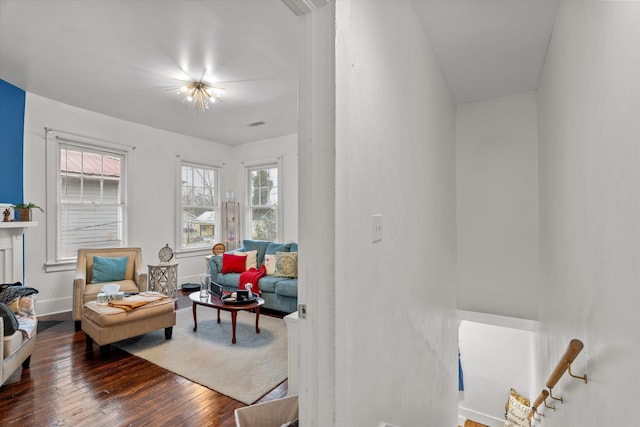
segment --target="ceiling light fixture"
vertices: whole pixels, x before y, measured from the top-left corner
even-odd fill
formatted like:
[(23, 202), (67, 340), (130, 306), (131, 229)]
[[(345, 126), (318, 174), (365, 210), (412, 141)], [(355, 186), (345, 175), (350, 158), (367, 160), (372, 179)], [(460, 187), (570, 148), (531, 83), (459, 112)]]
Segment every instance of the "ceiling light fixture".
[(203, 82), (202, 78), (198, 81), (187, 82), (183, 85), (173, 89), (177, 89), (177, 95), (185, 97), (186, 101), (195, 103), (194, 104), (195, 109), (199, 112), (203, 112), (211, 106), (215, 101), (221, 101), (219, 94), (223, 89)]

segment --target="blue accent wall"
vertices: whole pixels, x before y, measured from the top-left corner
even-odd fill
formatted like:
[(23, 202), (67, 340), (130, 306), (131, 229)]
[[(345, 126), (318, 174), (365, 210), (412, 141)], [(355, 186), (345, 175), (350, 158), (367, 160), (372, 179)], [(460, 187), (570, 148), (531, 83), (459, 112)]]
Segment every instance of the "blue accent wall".
[(0, 203), (18, 203), (23, 202), (23, 157), (24, 133), (25, 92), (18, 88), (0, 79)]

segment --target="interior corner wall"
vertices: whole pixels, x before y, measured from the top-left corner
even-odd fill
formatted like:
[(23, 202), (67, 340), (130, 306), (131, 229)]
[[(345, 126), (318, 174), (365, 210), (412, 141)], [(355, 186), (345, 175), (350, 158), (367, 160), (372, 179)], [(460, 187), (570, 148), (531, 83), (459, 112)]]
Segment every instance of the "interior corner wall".
[(458, 284), (457, 299), (458, 309), (534, 320), (538, 318), (539, 293), (537, 291), (538, 263), (537, 103), (536, 92), (531, 91), (492, 99), (458, 105), (456, 119), (456, 143)]
[(9, 203), (13, 204), (23, 202), (23, 149), (24, 127), (25, 95), (24, 91), (0, 79), (0, 203)]
[[(457, 357), (455, 179), (455, 106), (432, 50), (410, 1), (336, 1), (336, 251), (335, 255), (336, 353), (336, 426), (379, 426), (385, 423), (400, 426), (455, 426), (457, 421)], [(374, 242), (372, 234), (373, 215), (381, 215), (382, 239)]]
[[(244, 208), (247, 204), (247, 171), (245, 165), (248, 162), (252, 164), (258, 164), (262, 161), (272, 161), (279, 157), (281, 169), (279, 187), (281, 198), (282, 229), (281, 233), (283, 242), (298, 242), (298, 170), (297, 135), (293, 134), (280, 137), (271, 138), (244, 144), (234, 147), (232, 151), (233, 158), (230, 169), (234, 171), (225, 191), (234, 191), (236, 195), (236, 200), (241, 202)], [(245, 226), (242, 239), (247, 238), (248, 230)]]
[(574, 374), (588, 373), (588, 384), (564, 374), (553, 393), (566, 399), (555, 412), (546, 411), (543, 425), (547, 427), (576, 426), (589, 427), (638, 425), (637, 405), (640, 400), (640, 329), (637, 322), (640, 305), (640, 53), (639, 44), (640, 2), (586, 2), (564, 1), (559, 4), (555, 25), (538, 90), (540, 221), (540, 294), (543, 298), (540, 315), (542, 343), (539, 358), (546, 361), (543, 372), (550, 373), (559, 361), (571, 338), (583, 340), (584, 348), (572, 366)]

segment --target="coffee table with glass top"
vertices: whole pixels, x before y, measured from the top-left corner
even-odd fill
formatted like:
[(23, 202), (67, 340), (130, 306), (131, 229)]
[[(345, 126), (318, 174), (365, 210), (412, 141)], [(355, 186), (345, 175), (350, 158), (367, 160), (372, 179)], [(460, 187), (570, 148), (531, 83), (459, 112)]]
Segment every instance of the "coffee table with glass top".
[(232, 343), (236, 344), (236, 329), (237, 313), (242, 310), (249, 311), (254, 310), (256, 314), (256, 321), (255, 323), (256, 333), (260, 333), (259, 322), (260, 307), (265, 303), (264, 299), (258, 297), (256, 300), (245, 304), (229, 304), (224, 302), (217, 296), (210, 294), (205, 298), (200, 298), (200, 291), (189, 294), (189, 297), (193, 305), (193, 310), (194, 326), (193, 331), (197, 331), (197, 318), (196, 309), (198, 305), (200, 305), (217, 309), (217, 323), (221, 323), (220, 312), (221, 310), (231, 312), (232, 328)]

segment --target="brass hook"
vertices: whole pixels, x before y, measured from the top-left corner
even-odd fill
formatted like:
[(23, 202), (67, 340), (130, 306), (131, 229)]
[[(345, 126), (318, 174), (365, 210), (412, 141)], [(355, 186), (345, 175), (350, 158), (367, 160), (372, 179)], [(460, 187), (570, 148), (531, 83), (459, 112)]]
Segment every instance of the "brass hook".
[(532, 419), (533, 417), (534, 421), (539, 422), (541, 422), (541, 419), (536, 419), (535, 415), (533, 415)]
[(581, 377), (582, 376), (577, 376), (571, 373), (571, 362), (568, 362), (567, 360), (567, 367), (569, 375), (574, 378), (584, 380), (585, 384), (587, 384), (587, 376), (586, 372), (585, 375)]
[(549, 387), (549, 397), (550, 397), (555, 400), (559, 401), (564, 404), (563, 397), (554, 397), (552, 393), (552, 387)]
[(552, 409), (554, 411), (556, 411), (556, 407), (554, 406), (548, 406), (545, 398), (544, 400), (544, 404), (545, 408)]
[(534, 408), (535, 415), (536, 414), (542, 417), (546, 416), (544, 414), (537, 411), (537, 408)]

